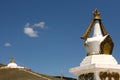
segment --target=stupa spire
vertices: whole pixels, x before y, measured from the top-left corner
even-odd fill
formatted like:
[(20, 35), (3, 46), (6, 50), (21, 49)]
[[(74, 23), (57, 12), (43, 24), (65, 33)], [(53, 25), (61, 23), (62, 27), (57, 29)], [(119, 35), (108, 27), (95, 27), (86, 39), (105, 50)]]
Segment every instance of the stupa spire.
[(10, 62), (11, 63), (15, 63), (15, 59), (13, 57)]
[(100, 25), (98, 20), (96, 20), (94, 24), (94, 28), (93, 37), (99, 37), (103, 36), (102, 32), (101, 31)]
[(93, 36), (95, 37), (99, 36), (103, 36), (102, 32), (101, 31), (100, 22), (99, 24), (100, 18), (100, 14), (98, 10), (96, 8), (93, 13), (94, 15), (94, 22), (95, 20), (93, 27), (94, 25), (94, 29)]

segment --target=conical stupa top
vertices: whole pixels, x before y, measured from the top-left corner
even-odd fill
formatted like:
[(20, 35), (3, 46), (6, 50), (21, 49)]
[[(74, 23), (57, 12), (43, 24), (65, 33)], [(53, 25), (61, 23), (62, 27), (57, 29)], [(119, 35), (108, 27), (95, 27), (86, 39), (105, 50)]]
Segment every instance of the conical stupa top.
[(96, 8), (93, 13), (94, 17), (92, 21), (88, 27), (88, 28), (85, 33), (81, 38), (85, 40), (89, 37), (93, 27), (95, 27), (94, 30), (94, 36), (99, 35), (103, 35), (104, 36), (108, 34), (105, 29), (101, 21), (100, 14)]
[(98, 20), (96, 20), (94, 26), (93, 38), (94, 37), (99, 37), (103, 36), (101, 32), (100, 25)]
[(95, 9), (93, 15), (94, 13), (94, 19), (96, 19), (96, 21), (94, 23), (94, 28), (93, 37), (95, 37), (99, 36), (99, 37), (103, 36), (101, 32), (100, 23), (99, 24), (100, 14), (97, 9)]

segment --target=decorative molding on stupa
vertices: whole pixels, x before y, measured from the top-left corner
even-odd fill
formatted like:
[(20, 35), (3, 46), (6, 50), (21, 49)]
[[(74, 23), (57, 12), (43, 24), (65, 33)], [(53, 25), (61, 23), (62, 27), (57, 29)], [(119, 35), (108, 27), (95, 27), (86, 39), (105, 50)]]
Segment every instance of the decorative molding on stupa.
[(92, 55), (90, 56), (86, 56), (80, 64), (80, 66), (72, 68), (71, 70), (70, 68), (70, 72), (76, 75), (83, 74), (84, 73), (95, 72), (92, 70), (100, 70), (98, 69), (102, 70), (106, 70), (113, 69), (117, 70), (120, 69), (120, 65), (118, 65), (118, 63), (115, 58), (111, 55)]

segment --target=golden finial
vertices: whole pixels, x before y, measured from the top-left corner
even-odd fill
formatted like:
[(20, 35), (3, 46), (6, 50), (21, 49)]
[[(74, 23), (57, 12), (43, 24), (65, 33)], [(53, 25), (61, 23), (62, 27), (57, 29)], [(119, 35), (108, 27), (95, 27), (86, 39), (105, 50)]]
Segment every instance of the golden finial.
[(94, 15), (94, 19), (100, 19), (100, 14), (98, 10), (96, 8), (93, 13)]
[(15, 61), (13, 57), (10, 62), (13, 63), (15, 63)]

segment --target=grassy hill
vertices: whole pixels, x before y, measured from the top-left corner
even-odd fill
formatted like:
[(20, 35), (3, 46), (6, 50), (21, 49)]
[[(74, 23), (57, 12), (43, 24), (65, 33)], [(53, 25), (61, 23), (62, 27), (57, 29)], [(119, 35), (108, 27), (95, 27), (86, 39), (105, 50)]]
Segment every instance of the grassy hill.
[[(61, 80), (61, 77), (59, 76), (50, 76), (43, 74), (36, 73), (28, 69), (24, 69), (12, 68), (0, 68), (0, 75), (0, 80)], [(72, 78), (71, 78), (63, 77), (63, 80), (77, 80)], [(6, 65), (0, 64), (0, 67), (3, 66), (4, 66)]]
[(6, 66), (5, 65), (0, 63), (0, 67)]

